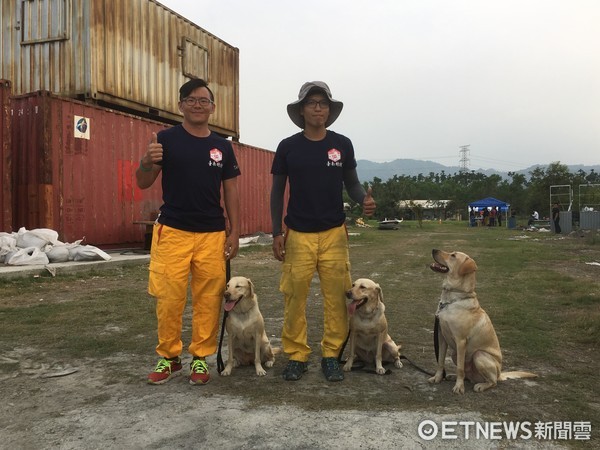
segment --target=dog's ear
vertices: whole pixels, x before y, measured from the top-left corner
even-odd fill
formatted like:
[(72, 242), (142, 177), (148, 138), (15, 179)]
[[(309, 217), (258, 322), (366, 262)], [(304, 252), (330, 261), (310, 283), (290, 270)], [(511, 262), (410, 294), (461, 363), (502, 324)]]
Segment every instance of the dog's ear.
[(477, 271), (477, 266), (475, 262), (472, 258), (467, 258), (461, 266), (458, 273), (461, 276), (463, 276)]
[(249, 286), (250, 290), (249, 295), (250, 297), (254, 296), (254, 286), (251, 280), (252, 279), (247, 278), (247, 279)]
[(383, 303), (383, 297), (382, 290), (379, 284), (377, 284), (375, 285), (375, 289), (376, 289), (379, 301)]

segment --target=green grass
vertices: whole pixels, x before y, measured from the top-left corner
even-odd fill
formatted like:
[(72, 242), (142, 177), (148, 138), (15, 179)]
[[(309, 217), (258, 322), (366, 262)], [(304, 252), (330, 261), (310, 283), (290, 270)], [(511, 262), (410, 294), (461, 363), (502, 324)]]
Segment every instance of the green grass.
[(70, 276), (53, 278), (35, 278), (0, 283), (0, 287), (4, 294), (0, 309), (0, 323), (10, 323), (11, 327), (0, 327), (0, 349), (5, 352), (17, 346), (40, 347), (46, 354), (63, 357), (80, 358), (84, 357), (101, 358), (119, 351), (138, 351), (140, 343), (139, 335), (148, 331), (148, 323), (154, 318), (154, 303), (143, 290), (147, 275), (146, 269), (141, 266), (117, 271), (110, 271), (99, 274)]

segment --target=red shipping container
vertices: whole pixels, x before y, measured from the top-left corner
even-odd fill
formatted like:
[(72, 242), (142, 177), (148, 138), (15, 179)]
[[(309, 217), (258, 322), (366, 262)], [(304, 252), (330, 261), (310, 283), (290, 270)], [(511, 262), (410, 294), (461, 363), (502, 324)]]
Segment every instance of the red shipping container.
[(160, 180), (144, 193), (136, 187), (134, 174), (152, 133), (165, 128), (164, 124), (69, 99), (58, 97), (43, 91), (12, 98), (12, 160), (15, 171), (13, 183), (14, 189), (13, 228), (50, 228), (58, 231), (60, 241), (69, 242), (85, 238), (85, 242), (94, 245), (118, 245), (143, 241), (143, 227), (133, 222), (150, 219), (161, 203)]
[(270, 214), (270, 193), (272, 184), (271, 167), (275, 152), (251, 146), (246, 144), (233, 142), (233, 148), (242, 174), (238, 180), (238, 189), (240, 193), (240, 199), (241, 235), (251, 235), (261, 231), (267, 233), (272, 233), (272, 224)]
[[(13, 228), (50, 228), (58, 231), (60, 241), (69, 242), (85, 238), (86, 243), (99, 246), (123, 246), (144, 241), (145, 231), (144, 226), (136, 222), (153, 220), (162, 203), (160, 176), (151, 188), (141, 191), (136, 185), (135, 172), (152, 133), (171, 126), (158, 122), (38, 91), (33, 93), (12, 98), (12, 156), (14, 172)], [(241, 235), (271, 232), (269, 201), (271, 182), (270, 168), (274, 156), (273, 152), (234, 142), (233, 146), (242, 174), (238, 181), (241, 207)]]
[(10, 104), (11, 88), (10, 81), (0, 79), (0, 173), (2, 177), (0, 195), (0, 231), (7, 232), (12, 232), (12, 176), (10, 122), (11, 124), (10, 110)]

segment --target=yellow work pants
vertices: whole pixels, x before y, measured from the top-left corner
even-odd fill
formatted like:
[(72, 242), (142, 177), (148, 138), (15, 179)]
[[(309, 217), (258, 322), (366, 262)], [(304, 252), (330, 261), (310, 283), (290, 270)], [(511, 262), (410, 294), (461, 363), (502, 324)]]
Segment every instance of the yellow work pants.
[(172, 358), (180, 355), (182, 350), (182, 318), (186, 303), (191, 272), (192, 318), (192, 335), (188, 351), (192, 356), (204, 357), (216, 353), (219, 321), (226, 280), (224, 246), (226, 237), (225, 232), (188, 232), (176, 229), (157, 223), (154, 227), (152, 241), (148, 293), (156, 298), (156, 312), (158, 323), (158, 343), (156, 350), (160, 356)]
[(285, 300), (282, 339), (283, 349), (290, 359), (306, 362), (311, 351), (307, 341), (306, 303), (312, 279), (316, 269), (319, 277), (324, 309), (324, 332), (321, 344), (322, 357), (337, 357), (348, 333), (348, 320), (345, 293), (351, 286), (347, 228), (343, 225), (323, 232), (305, 233), (288, 229), (285, 246), (285, 260), (283, 264), (280, 288)]

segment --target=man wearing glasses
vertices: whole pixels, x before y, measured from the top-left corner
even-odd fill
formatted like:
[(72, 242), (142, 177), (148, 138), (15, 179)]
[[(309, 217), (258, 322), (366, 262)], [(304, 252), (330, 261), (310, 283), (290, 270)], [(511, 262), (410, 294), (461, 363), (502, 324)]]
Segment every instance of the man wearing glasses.
[[(351, 141), (344, 136), (327, 129), (339, 117), (344, 103), (333, 99), (329, 87), (323, 81), (306, 82), (300, 89), (298, 100), (287, 106), (288, 116), (302, 131), (283, 140), (278, 146), (272, 166), (273, 182), (271, 194), (271, 211), (273, 231), (273, 250), (275, 258), (283, 262), (280, 289), (285, 299), (282, 339), (283, 349), (290, 357), (282, 377), (289, 381), (299, 380), (307, 369), (307, 364), (311, 350), (307, 342), (306, 302), (315, 270), (319, 276), (324, 308), (324, 332), (321, 342), (321, 368), (327, 381), (341, 381), (345, 378), (337, 359), (348, 332), (348, 323), (345, 292), (351, 288), (348, 245), (342, 194), (344, 186), (352, 199), (363, 206), (363, 213), (368, 216), (374, 212), (375, 204), (370, 192), (366, 193), (358, 179), (354, 151)], [(284, 235), (282, 223), (285, 183), (289, 181), (289, 201), (284, 221), (286, 230)]]
[[(240, 173), (231, 143), (209, 130), (209, 119), (215, 110), (214, 95), (204, 80), (192, 79), (181, 86), (179, 93), (179, 108), (183, 115), (183, 123), (153, 135), (136, 173), (137, 184), (142, 189), (149, 188), (162, 172), (163, 204), (153, 229), (148, 292), (156, 298), (156, 311), (158, 323), (158, 343), (156, 350), (160, 358), (155, 370), (148, 375), (147, 381), (151, 384), (162, 384), (182, 372), (181, 354), (183, 345), (181, 340), (182, 318), (187, 298), (188, 278), (191, 272), (192, 314), (192, 336), (188, 350), (192, 357), (189, 379), (190, 384), (199, 385), (209, 383), (210, 375), (205, 357), (216, 353), (218, 325), (226, 279), (226, 261), (236, 256), (239, 245), (239, 203), (237, 179)], [(221, 202), (221, 186), (229, 225), (228, 231)]]

